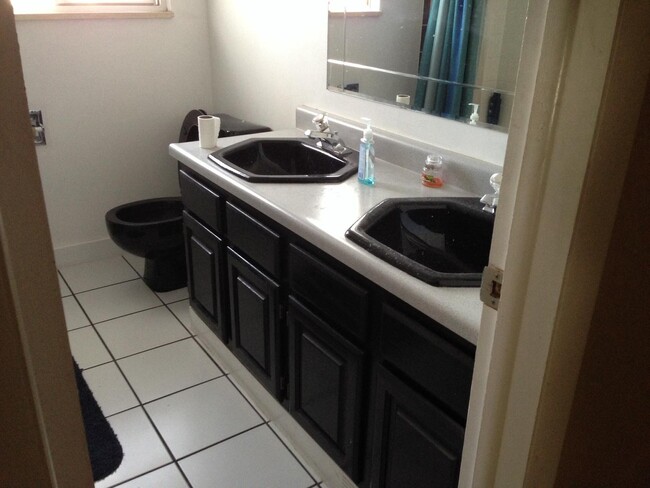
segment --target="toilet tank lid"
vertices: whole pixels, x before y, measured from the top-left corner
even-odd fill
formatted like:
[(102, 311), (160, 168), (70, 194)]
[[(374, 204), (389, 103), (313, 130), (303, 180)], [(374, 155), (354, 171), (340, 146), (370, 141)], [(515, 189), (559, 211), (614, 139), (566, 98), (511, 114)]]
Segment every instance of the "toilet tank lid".
[(179, 137), (179, 141), (180, 143), (192, 141), (198, 139), (198, 129), (192, 130), (193, 128), (197, 127), (197, 117), (201, 115), (206, 115), (205, 111), (201, 109), (193, 109), (188, 112), (183, 121), (180, 132)]

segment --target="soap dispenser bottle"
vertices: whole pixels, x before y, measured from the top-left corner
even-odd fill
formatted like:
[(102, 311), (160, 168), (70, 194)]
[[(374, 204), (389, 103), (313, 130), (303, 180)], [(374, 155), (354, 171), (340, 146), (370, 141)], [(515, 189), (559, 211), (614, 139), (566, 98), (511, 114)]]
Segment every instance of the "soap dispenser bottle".
[(361, 118), (366, 123), (366, 127), (363, 131), (363, 135), (360, 141), (359, 155), (358, 178), (359, 182), (363, 184), (372, 186), (375, 182), (374, 168), (375, 158), (375, 154), (373, 134), (372, 130), (370, 126), (371, 120), (368, 118)]

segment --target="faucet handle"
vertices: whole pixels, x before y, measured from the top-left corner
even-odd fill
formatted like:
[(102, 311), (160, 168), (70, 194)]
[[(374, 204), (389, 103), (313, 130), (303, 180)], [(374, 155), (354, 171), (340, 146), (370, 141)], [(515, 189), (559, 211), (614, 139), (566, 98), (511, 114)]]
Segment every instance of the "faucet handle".
[(490, 213), (494, 214), (498, 205), (499, 199), (499, 195), (502, 177), (502, 173), (496, 173), (490, 176), (490, 184), (496, 193), (492, 194), (487, 194), (483, 196), (480, 200), (480, 202), (485, 204), (482, 210)]
[(326, 114), (324, 113), (320, 113), (322, 114), (318, 114), (312, 119), (312, 123), (316, 126), (319, 131), (323, 132), (329, 129), (329, 122)]
[(491, 186), (495, 191), (496, 195), (498, 195), (500, 191), (500, 189), (502, 178), (502, 173), (495, 173), (493, 174), (492, 174), (489, 181)]

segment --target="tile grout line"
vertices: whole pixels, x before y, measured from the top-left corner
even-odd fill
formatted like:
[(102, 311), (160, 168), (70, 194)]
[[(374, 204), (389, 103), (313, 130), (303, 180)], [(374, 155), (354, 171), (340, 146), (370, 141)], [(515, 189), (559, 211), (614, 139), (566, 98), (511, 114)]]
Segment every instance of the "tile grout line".
[[(182, 321), (176, 314), (169, 306), (169, 305), (179, 303), (184, 300), (182, 300), (175, 302), (174, 302), (170, 304), (164, 304), (174, 317), (180, 324), (188, 333), (191, 337), (195, 337), (195, 335)], [(188, 299), (184, 299), (188, 301), (188, 307), (190, 306), (189, 303), (189, 297)]]
[(116, 357), (116, 361), (122, 360), (136, 356), (145, 353), (149, 352), (168, 346), (192, 339), (193, 337), (189, 336), (178, 339), (173, 340), (169, 342), (151, 347), (138, 352), (129, 354), (124, 356)]
[(209, 358), (212, 363), (216, 365), (219, 370), (224, 374), (222, 375), (228, 375), (225, 371), (211, 355), (203, 346), (198, 340), (196, 337), (192, 335), (191, 337), (194, 341), (208, 358)]
[(314, 476), (311, 472), (296, 455), (293, 451), (283, 440), (275, 430), (270, 424), (270, 421), (266, 423), (268, 427), (275, 436), (290, 453), (291, 455), (298, 463), (308, 475), (312, 479), (317, 486), (319, 482)]
[[(156, 296), (180, 324), (188, 333), (190, 337), (194, 337), (194, 335), (186, 326), (176, 315), (172, 309), (168, 306), (177, 303), (178, 303), (184, 300), (188, 300), (188, 307), (189, 305), (189, 297), (171, 302), (167, 303), (159, 296), (158, 292), (153, 292)], [(131, 267), (138, 276), (142, 279), (142, 275), (139, 272), (128, 260), (124, 255), (121, 255), (122, 259)], [(187, 294), (189, 295), (189, 289)]]
[[(153, 290), (150, 290), (153, 292), (163, 305), (167, 306), (167, 305), (180, 302), (180, 301), (185, 300), (185, 298), (173, 301), (168, 303), (163, 300), (159, 295), (159, 293), (168, 293), (166, 292), (157, 292)], [(122, 255), (121, 254), (122, 259), (127, 263), (138, 276), (138, 278), (142, 280), (144, 284), (144, 282), (143, 275), (141, 275), (135, 267)], [(146, 287), (150, 289), (146, 284), (145, 282)], [(173, 290), (168, 290), (171, 291), (175, 291)]]
[[(113, 361), (126, 382), (139, 404), (114, 415), (138, 408), (141, 408), (172, 460), (172, 464), (174, 464), (180, 472), (183, 478), (190, 488), (191, 484), (185, 473), (179, 463), (179, 461), (208, 448), (202, 449), (181, 458), (176, 458), (151, 417), (145, 406), (153, 402), (189, 389), (223, 377), (227, 377), (226, 373), (212, 357), (207, 352), (182, 322), (173, 312), (160, 296), (154, 292), (156, 296), (162, 304), (158, 306), (135, 312), (95, 323), (90, 318), (81, 304), (78, 300), (73, 292), (75, 299), (88, 319), (91, 326), (110, 355), (112, 361), (103, 364), (108, 364)], [(189, 335), (189, 337), (184, 338), (120, 358), (120, 360), (131, 357), (172, 344), (180, 342), (185, 340), (192, 339), (208, 357), (212, 363), (216, 366), (221, 375), (168, 394), (144, 403), (120, 366), (116, 357), (95, 326), (108, 321), (164, 306), (180, 324)], [(209, 447), (211, 447), (250, 430), (248, 429), (232, 436), (221, 440)], [(261, 418), (262, 422), (254, 428), (265, 424), (265, 420), (253, 406), (253, 408), (256, 414)], [(121, 481), (117, 486), (131, 480), (135, 479), (148, 473), (139, 474), (129, 480)], [(139, 275), (132, 265), (127, 261), (127, 264), (133, 268), (135, 272)], [(148, 472), (159, 469), (164, 466), (160, 466)], [(176, 303), (183, 300), (179, 300), (171, 303)], [(245, 401), (250, 404), (246, 398), (244, 397)], [(240, 396), (241, 392), (236, 388)], [(142, 279), (140, 276), (136, 279)], [(136, 280), (127, 280), (131, 282)], [(122, 257), (126, 262), (126, 259)]]
[(125, 317), (137, 314), (146, 311), (153, 310), (158, 308), (162, 308), (162, 305), (155, 305), (157, 306), (150, 307), (140, 310), (134, 312), (130, 312), (125, 314), (112, 317), (108, 319), (101, 320), (94, 322), (91, 323), (94, 325), (99, 325), (116, 319)]
[[(141, 275), (127, 259), (122, 255), (122, 259), (134, 270), (138, 278), (127, 280), (77, 293), (73, 292), (61, 272), (57, 270), (60, 276), (70, 291), (76, 302), (89, 322), (87, 326), (78, 327), (67, 332), (69, 332), (91, 326), (112, 359), (111, 360), (85, 369), (91, 369), (114, 363), (123, 378), (136, 399), (137, 405), (112, 414), (106, 418), (140, 408), (159, 438), (172, 461), (166, 464), (154, 468), (111, 486), (116, 487), (167, 466), (175, 465), (190, 488), (191, 484), (179, 462), (207, 449), (216, 446), (259, 427), (266, 425), (313, 481), (307, 488), (318, 488), (323, 482), (318, 481), (282, 439), (270, 424), (272, 420), (266, 420), (261, 413), (234, 382), (230, 374), (226, 372), (198, 340), (198, 339), (176, 315), (169, 306), (187, 299), (185, 298), (167, 303), (158, 294), (153, 292), (162, 304), (142, 310), (96, 322), (92, 321), (77, 297), (78, 294), (87, 292), (142, 279)], [(189, 336), (118, 358), (121, 360), (189, 339), (193, 340), (217, 368), (221, 375), (198, 383), (145, 402), (139, 396), (121, 368), (115, 355), (97, 329), (98, 325), (120, 318), (161, 307), (165, 307), (180, 324)], [(177, 458), (173, 453), (147, 410), (145, 406), (162, 399), (217, 380), (224, 377), (260, 418), (261, 423), (191, 453)]]
[(122, 254), (120, 254), (120, 257), (125, 261), (127, 265), (131, 267), (134, 272), (138, 275), (138, 277), (142, 278), (143, 276), (127, 258)]
[(126, 283), (132, 282), (142, 279), (138, 276), (135, 278), (133, 278), (125, 280), (120, 281), (106, 285), (104, 285), (89, 289), (76, 292), (72, 291), (72, 289), (68, 284), (68, 286), (73, 294), (77, 295), (78, 294), (82, 294), (91, 292), (119, 285)]
[[(149, 422), (150, 425), (154, 430), (173, 463), (177, 468), (188, 485), (191, 488), (191, 483), (181, 468), (163, 436), (153, 421), (145, 407), (140, 397), (115, 358), (112, 352), (96, 329), (95, 331), (113, 359), (117, 368), (134, 395), (138, 403), (138, 406), (132, 408), (140, 408)], [(135, 479), (143, 475), (145, 473), (141, 473), (130, 479)], [(163, 466), (159, 466), (154, 469), (160, 469)]]
[(253, 409), (262, 420), (267, 423), (271, 421), (266, 419), (260, 410), (252, 403), (235, 383), (231, 377), (231, 373), (226, 373), (226, 377), (230, 383), (244, 399)]
[[(224, 373), (225, 376), (231, 384), (238, 392), (241, 396), (253, 409), (262, 420), (264, 424), (268, 426), (271, 431), (303, 469), (314, 482), (317, 486), (319, 482), (316, 480), (309, 469), (299, 460), (292, 450), (279, 436), (269, 423), (273, 420), (267, 420), (262, 414), (244, 394), (231, 378), (230, 373)], [(218, 365), (208, 352), (204, 349), (199, 342), (199, 345), (213, 362)]]
[(58, 268), (56, 268), (57, 274), (59, 278), (63, 281), (67, 288), (70, 293), (69, 295), (61, 296), (61, 298), (65, 298), (71, 296), (73, 296), (73, 292), (69, 285), (67, 281), (61, 272)]
[[(90, 323), (89, 326), (92, 327), (95, 333), (107, 351), (112, 360), (102, 364), (102, 365), (114, 363), (126, 383), (134, 395), (138, 405), (119, 413), (121, 413), (138, 408), (140, 408), (153, 428), (172, 461), (170, 464), (174, 464), (189, 487), (191, 488), (191, 484), (189, 480), (179, 464), (178, 461), (167, 444), (161, 433), (153, 421), (145, 407), (145, 405), (133, 386), (120, 366), (113, 352), (97, 329), (96, 325), (107, 322), (111, 320), (160, 307), (165, 306), (174, 317), (180, 322), (182, 327), (189, 333), (184, 325), (173, 313), (158, 294), (154, 293), (157, 298), (161, 301), (162, 305), (154, 307), (106, 320), (106, 321), (93, 322), (73, 291), (68, 284), (66, 280), (62, 277), (75, 300)], [(142, 280), (136, 270), (133, 270), (138, 274), (138, 278), (121, 282), (114, 285), (137, 280), (137, 279)], [(191, 339), (192, 337), (190, 333), (190, 337), (185, 338), (178, 341), (174, 341), (164, 345), (168, 345), (183, 340)], [(131, 479), (135, 479), (148, 473), (140, 473)], [(113, 486), (117, 486), (130, 480), (124, 480)], [(219, 371), (224, 375), (223, 370), (215, 363)], [(125, 357), (131, 357), (146, 351), (139, 351), (141, 352)], [(149, 472), (159, 469), (165, 465), (154, 468), (154, 469)], [(112, 285), (106, 285), (108, 286), (95, 288), (96, 289), (105, 288)], [(130, 263), (126, 263), (133, 268)], [(122, 255), (122, 259), (126, 260)], [(95, 367), (100, 365), (94, 365)], [(179, 392), (174, 392), (174, 394)]]
[(172, 461), (168, 463), (156, 468), (154, 468), (141, 474), (136, 476), (119, 482), (118, 484), (112, 485), (107, 488), (118, 488), (138, 478), (152, 473), (160, 469), (170, 466), (174, 465), (176, 464)]
[(224, 443), (235, 438), (265, 425), (264, 421), (260, 423), (246, 429), (237, 433), (222, 439), (216, 442), (185, 455), (178, 458), (177, 461), (182, 461), (199, 453), (207, 450)]
[[(292, 456), (315, 483), (316, 484), (311, 486), (317, 486), (319, 482), (314, 477), (311, 472), (297, 457), (292, 450), (279, 436), (271, 426), (270, 424), (273, 420), (268, 420), (263, 416), (261, 411), (252, 403), (234, 382), (230, 373), (224, 373), (229, 382), (256, 413), (269, 428), (275, 436), (289, 452)], [(213, 361), (218, 366), (216, 362), (197, 340), (199, 345)]]
[(221, 375), (216, 377), (205, 380), (191, 386), (182, 388), (182, 389), (164, 395), (142, 403), (143, 407), (152, 403), (156, 402), (160, 400), (177, 394), (191, 389), (220, 379), (225, 378), (225, 375)]
[(241, 396), (251, 407), (262, 420), (264, 424), (268, 426), (271, 431), (303, 469), (314, 482), (314, 486), (318, 486), (319, 481), (316, 480), (309, 470), (297, 457), (270, 425), (271, 420), (267, 421), (263, 415), (243, 393), (230, 377), (230, 374), (225, 372), (211, 355), (198, 340), (196, 336), (191, 336), (209, 358), (224, 374), (224, 375)]
[(191, 488), (191, 484), (189, 480), (178, 462), (178, 460), (171, 450), (161, 433), (143, 404), (141, 402), (141, 407), (146, 417), (160, 439), (164, 447), (168, 453), (173, 462), (190, 488)]
[[(68, 288), (71, 293), (68, 297), (72, 297), (88, 321), (88, 324), (74, 329), (68, 330), (66, 322), (66, 330), (68, 334), (68, 342), (69, 340), (69, 333), (72, 331), (79, 330), (88, 327), (92, 327), (92, 322), (88, 314), (83, 307), (78, 299), (76, 295), (72, 290), (67, 281), (58, 268), (57, 271)], [(76, 357), (75, 359), (73, 354), (73, 361), (76, 361)], [(110, 362), (100, 363), (102, 364), (106, 364)], [(95, 367), (100, 365), (92, 365)], [(60, 297), (62, 299), (67, 297)], [(94, 329), (93, 329), (96, 333), (98, 332)]]
[[(138, 405), (131, 409), (140, 408), (142, 410), (168, 454), (173, 464), (175, 464), (177, 468), (188, 485), (191, 488), (191, 483), (181, 468), (171, 450), (165, 441), (162, 435), (154, 423), (137, 393), (131, 383), (115, 358), (115, 356), (99, 333), (94, 324), (73, 292), (75, 299), (90, 322), (101, 343), (103, 344), (115, 365), (135, 397)], [(141, 473), (132, 479), (142, 476), (145, 473)], [(154, 469), (158, 469), (163, 466), (159, 466)]]

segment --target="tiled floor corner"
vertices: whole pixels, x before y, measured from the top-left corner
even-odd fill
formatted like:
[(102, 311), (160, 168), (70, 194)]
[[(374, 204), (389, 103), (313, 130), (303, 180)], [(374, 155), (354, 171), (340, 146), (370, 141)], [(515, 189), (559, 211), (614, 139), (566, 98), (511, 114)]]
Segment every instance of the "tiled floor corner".
[(142, 258), (124, 256), (64, 267), (59, 270), (59, 283), (72, 352), (98, 402), (122, 444), (126, 456), (118, 470), (107, 478), (96, 483), (95, 487), (148, 488), (238, 488), (271, 487), (284, 488), (316, 488), (320, 481), (305, 466), (243, 395), (232, 378), (221, 369), (194, 338), (188, 328), (190, 321), (187, 289), (155, 294), (142, 281), (144, 266)]

